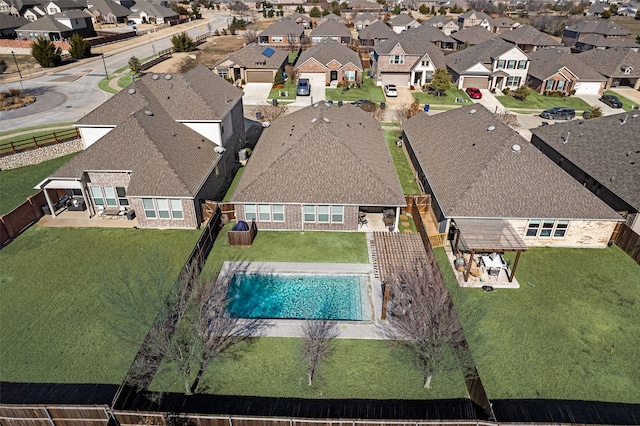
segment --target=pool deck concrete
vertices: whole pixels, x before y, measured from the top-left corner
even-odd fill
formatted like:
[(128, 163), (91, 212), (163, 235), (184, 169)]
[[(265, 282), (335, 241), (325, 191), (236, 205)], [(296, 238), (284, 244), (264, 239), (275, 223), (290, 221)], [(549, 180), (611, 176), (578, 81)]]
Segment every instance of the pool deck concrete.
[[(381, 282), (374, 276), (372, 263), (353, 264), (339, 263), (302, 263), (280, 262), (242, 262), (228, 261), (223, 264), (218, 280), (231, 279), (235, 272), (286, 273), (346, 274), (366, 275), (369, 280), (367, 289), (371, 315), (371, 319), (367, 321), (338, 321), (340, 332), (338, 338), (353, 339), (385, 339), (384, 334), (385, 323), (380, 320), (382, 301), (382, 293)], [(302, 337), (301, 327), (305, 320), (289, 320), (272, 319), (266, 320), (268, 325), (262, 335), (270, 337)]]

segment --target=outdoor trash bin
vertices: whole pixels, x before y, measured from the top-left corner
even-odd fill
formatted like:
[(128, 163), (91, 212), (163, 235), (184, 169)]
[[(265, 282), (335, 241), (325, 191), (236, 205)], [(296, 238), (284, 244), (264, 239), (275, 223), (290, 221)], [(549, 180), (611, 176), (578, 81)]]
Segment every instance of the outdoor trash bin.
[(126, 212), (126, 216), (128, 220), (132, 220), (136, 217), (135, 212), (135, 210), (129, 210)]
[(42, 211), (44, 215), (51, 215), (51, 213), (50, 209), (48, 205), (44, 205), (46, 206), (42, 206)]

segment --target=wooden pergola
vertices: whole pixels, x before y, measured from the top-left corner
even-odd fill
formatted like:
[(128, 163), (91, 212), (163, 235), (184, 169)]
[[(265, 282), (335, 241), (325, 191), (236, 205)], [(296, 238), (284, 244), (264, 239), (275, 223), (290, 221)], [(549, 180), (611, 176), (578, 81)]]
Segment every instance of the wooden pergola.
[[(512, 282), (519, 259), (522, 251), (526, 251), (528, 247), (521, 237), (508, 221), (497, 219), (468, 219), (453, 219), (457, 228), (453, 246), (454, 254), (458, 252), (459, 248), (469, 252), (472, 260), (476, 253), (491, 252), (501, 253), (508, 252), (517, 252), (516, 258), (508, 278), (509, 282)], [(465, 282), (469, 279), (469, 275), (471, 267), (472, 261), (469, 261), (465, 268), (464, 275)]]

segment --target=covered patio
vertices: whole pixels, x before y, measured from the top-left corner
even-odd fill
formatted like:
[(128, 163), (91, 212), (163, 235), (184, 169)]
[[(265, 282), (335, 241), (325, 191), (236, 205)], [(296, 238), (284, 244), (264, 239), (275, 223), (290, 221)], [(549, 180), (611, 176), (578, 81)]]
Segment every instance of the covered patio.
[[(496, 283), (500, 282), (501, 275), (506, 278), (508, 288), (513, 286), (509, 285), (514, 282), (514, 278), (521, 252), (528, 249), (527, 245), (509, 222), (498, 219), (476, 219), (461, 218), (453, 220), (452, 228), (454, 232), (452, 247), (453, 264), (454, 271), (462, 272), (462, 277), (465, 283), (469, 283), (470, 275), (479, 279), (480, 283), (486, 282), (489, 286), (492, 278), (496, 278)], [(517, 252), (513, 265), (509, 265), (503, 260), (501, 254), (507, 252)]]

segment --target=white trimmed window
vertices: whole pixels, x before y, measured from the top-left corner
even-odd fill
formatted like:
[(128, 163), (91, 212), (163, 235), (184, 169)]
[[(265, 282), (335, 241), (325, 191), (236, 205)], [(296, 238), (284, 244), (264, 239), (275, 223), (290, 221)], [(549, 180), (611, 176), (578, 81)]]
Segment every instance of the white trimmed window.
[(284, 206), (282, 205), (273, 205), (271, 206), (272, 210), (272, 221), (275, 222), (284, 222)]
[(342, 206), (332, 206), (331, 211), (331, 219), (332, 223), (343, 223), (344, 221), (344, 207)]
[(506, 85), (508, 86), (515, 87), (519, 87), (521, 78), (520, 76), (508, 76), (507, 79)]
[(421, 63), (421, 66), (424, 67), (429, 67), (430, 63), (431, 62), (427, 59), (423, 59)]
[[(116, 207), (119, 205), (116, 196), (116, 190), (112, 187), (108, 187), (90, 186), (90, 192), (93, 199), (94, 205), (99, 206), (112, 207)], [(121, 204), (127, 206), (128, 202), (125, 197), (126, 204)], [(124, 187), (120, 189), (124, 191)]]
[(271, 40), (272, 42), (276, 42), (278, 43), (283, 41), (283, 37), (281, 36), (271, 36)]
[(321, 205), (317, 206), (309, 205), (303, 206), (304, 222), (309, 223), (344, 223), (344, 206), (335, 206)]
[(553, 90), (554, 84), (554, 80), (548, 80), (546, 81), (545, 90), (549, 91)]
[(404, 64), (404, 56), (400, 55), (391, 55), (389, 59), (390, 60), (390, 64)]
[(527, 61), (525, 60), (522, 60), (518, 61), (518, 69), (525, 69), (526, 67), (526, 65)]
[(322, 36), (313, 36), (312, 38), (312, 42), (317, 43), (322, 42), (323, 38)]
[(559, 80), (557, 85), (557, 89), (558, 91), (562, 91), (564, 89), (565, 85), (565, 81), (563, 80)]
[(217, 71), (219, 76), (225, 79), (228, 77), (228, 69), (220, 69)]
[(258, 205), (252, 204), (247, 204), (245, 207), (245, 221), (250, 222), (250, 221), (269, 222), (284, 222), (284, 205), (276, 205), (262, 204)]
[(345, 70), (344, 73), (344, 78), (348, 81), (355, 81), (356, 77), (356, 72), (353, 70)]
[(320, 223), (329, 223), (330, 221), (330, 207), (326, 205), (320, 205), (322, 206), (317, 206), (317, 222)]
[(166, 199), (142, 198), (145, 217), (148, 219), (183, 219), (184, 215), (181, 200), (177, 199)]
[(507, 69), (515, 69), (516, 65), (516, 61), (514, 60), (508, 60), (507, 65)]
[(498, 60), (496, 68), (504, 68), (505, 66), (505, 62), (507, 61), (503, 60)]
[(316, 211), (316, 207), (312, 205), (306, 205), (303, 210), (304, 212), (304, 222), (315, 222), (316, 216), (315, 217)]
[(245, 205), (245, 220), (246, 222), (250, 222), (256, 220), (257, 220), (257, 206), (255, 205)]
[(262, 205), (258, 205), (258, 220), (262, 222), (267, 222), (271, 221), (271, 213), (270, 206), (267, 204), (260, 204)]
[(115, 190), (116, 190), (116, 194), (118, 198), (118, 204), (121, 206), (129, 206), (129, 203), (127, 198), (126, 197), (126, 188), (122, 187), (116, 187)]
[(525, 237), (540, 238), (565, 238), (569, 224), (569, 221), (565, 220), (549, 220), (531, 219), (526, 229)]

